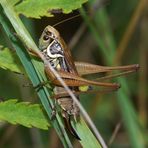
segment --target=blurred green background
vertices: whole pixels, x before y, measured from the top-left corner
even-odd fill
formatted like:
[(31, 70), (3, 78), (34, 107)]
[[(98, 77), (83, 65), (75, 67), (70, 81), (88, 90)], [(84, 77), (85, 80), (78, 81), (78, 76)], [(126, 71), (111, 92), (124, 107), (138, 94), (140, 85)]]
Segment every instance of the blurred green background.
[[(128, 148), (134, 145), (132, 138), (133, 136), (137, 136), (137, 142), (139, 139), (139, 135), (146, 145), (147, 143), (147, 130), (148, 124), (147, 95), (148, 97), (147, 88), (148, 88), (147, 81), (147, 62), (148, 50), (147, 52), (148, 44), (147, 40), (148, 38), (148, 2), (145, 0), (125, 0), (123, 1), (113, 0), (103, 1), (93, 0), (85, 5), (86, 13), (84, 13), (84, 9), (66, 15), (64, 14), (55, 14), (55, 17), (50, 18), (44, 17), (41, 19), (33, 19), (22, 16), (21, 17), (23, 21), (36, 43), (38, 44), (38, 40), (45, 26), (49, 25), (53, 25), (63, 20), (79, 14), (83, 15), (55, 27), (59, 31), (71, 50), (75, 61), (83, 61), (101, 65), (113, 66), (114, 65), (126, 65), (139, 63), (141, 67), (139, 71), (126, 77), (126, 80), (112, 80), (117, 81), (124, 87), (120, 88), (119, 92), (115, 92), (107, 94), (83, 95), (81, 97), (81, 101), (91, 117), (106, 142), (109, 146), (114, 148), (119, 147)], [(35, 129), (36, 128), (29, 129), (22, 126), (15, 126), (5, 123), (0, 123), (0, 147), (17, 148), (15, 147), (27, 148), (25, 147), (36, 148), (50, 147), (54, 148), (63, 147), (53, 129), (46, 131)], [(26, 76), (0, 69), (0, 98), (7, 99), (13, 98), (31, 102), (39, 102), (34, 90), (31, 86), (27, 87), (23, 85), (30, 83)], [(4, 33), (0, 28), (0, 44), (10, 47)], [(128, 110), (133, 110), (129, 113), (134, 112), (137, 116), (134, 123), (129, 120)], [(129, 130), (137, 126), (140, 130), (140, 134), (137, 131), (137, 135), (131, 135), (134, 133)], [(74, 147), (80, 147), (80, 145), (73, 139)], [(126, 91), (126, 95), (122, 95), (122, 90)]]

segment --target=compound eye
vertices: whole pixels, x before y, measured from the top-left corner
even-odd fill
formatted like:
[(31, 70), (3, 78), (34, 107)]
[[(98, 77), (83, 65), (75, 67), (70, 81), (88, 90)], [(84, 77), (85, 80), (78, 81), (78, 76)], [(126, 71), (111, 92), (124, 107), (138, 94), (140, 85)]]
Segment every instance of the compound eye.
[(52, 36), (52, 34), (49, 30), (48, 32), (47, 30), (46, 35), (51, 36)]
[(48, 35), (44, 35), (43, 38), (43, 40), (47, 41), (47, 39), (48, 41), (50, 37)]

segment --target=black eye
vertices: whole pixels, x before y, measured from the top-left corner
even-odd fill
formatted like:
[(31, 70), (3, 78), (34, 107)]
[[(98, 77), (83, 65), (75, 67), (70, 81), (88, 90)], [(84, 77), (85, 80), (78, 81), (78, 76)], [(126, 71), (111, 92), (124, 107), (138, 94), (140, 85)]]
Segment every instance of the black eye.
[(52, 33), (48, 31), (45, 33), (49, 36), (52, 36)]
[(45, 41), (49, 39), (50, 37), (48, 35), (44, 35), (43, 37), (43, 41), (44, 39)]

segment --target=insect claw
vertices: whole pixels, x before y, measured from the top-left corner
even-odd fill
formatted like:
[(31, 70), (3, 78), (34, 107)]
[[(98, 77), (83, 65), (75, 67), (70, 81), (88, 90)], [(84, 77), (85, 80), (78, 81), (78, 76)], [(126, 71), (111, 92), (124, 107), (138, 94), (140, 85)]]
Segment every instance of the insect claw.
[(34, 87), (33, 85), (34, 89), (36, 89), (37, 93), (43, 86), (43, 85), (44, 84), (40, 83), (35, 86)]
[(42, 88), (42, 87), (47, 85), (49, 82), (50, 81), (44, 81), (40, 83), (33, 87), (38, 91)]
[(116, 90), (117, 90), (122, 86), (118, 83), (112, 83), (113, 88), (112, 86), (112, 88)]
[(51, 116), (51, 120), (54, 120), (56, 116), (56, 110), (54, 106), (52, 109)]
[(116, 87), (117, 89), (121, 88), (121, 84), (117, 83), (114, 83), (118, 86)]
[(135, 70), (138, 71), (140, 67), (140, 65), (139, 64), (135, 64)]

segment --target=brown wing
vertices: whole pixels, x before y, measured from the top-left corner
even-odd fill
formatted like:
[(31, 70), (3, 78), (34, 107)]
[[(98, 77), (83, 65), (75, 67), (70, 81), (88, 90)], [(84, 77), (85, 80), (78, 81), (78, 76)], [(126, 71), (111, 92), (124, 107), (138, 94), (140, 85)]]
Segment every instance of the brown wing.
[(67, 62), (69, 70), (70, 70), (70, 73), (72, 73), (76, 75), (78, 75), (78, 73), (76, 69), (76, 67), (74, 63), (74, 61), (72, 57), (71, 53), (67, 46), (65, 42), (62, 38), (61, 36), (59, 39), (59, 43), (60, 43), (64, 51), (65, 62), (66, 61)]

